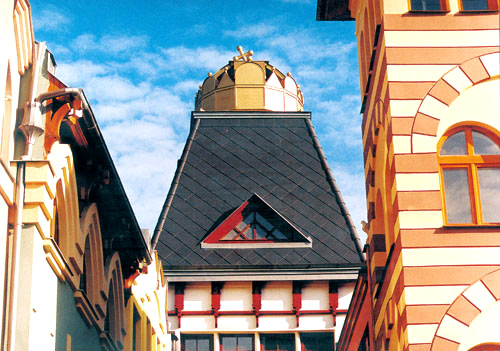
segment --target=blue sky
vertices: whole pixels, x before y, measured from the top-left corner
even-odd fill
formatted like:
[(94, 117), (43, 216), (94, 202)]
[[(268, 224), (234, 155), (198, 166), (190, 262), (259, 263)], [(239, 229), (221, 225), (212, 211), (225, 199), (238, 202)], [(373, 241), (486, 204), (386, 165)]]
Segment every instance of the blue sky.
[(305, 110), (312, 112), (314, 126), (345, 201), (361, 236), (360, 221), (366, 217), (362, 152), (359, 84), (354, 22), (316, 22), (316, 0), (225, 1), (221, 0), (114, 1), (106, 0), (67, 1), (31, 0), (36, 41), (46, 41), (58, 64), (56, 74), (67, 86), (84, 88), (141, 226), (153, 230), (165, 198), (189, 130), (189, 121), (196, 91), (209, 72), (214, 72), (226, 64), (236, 53), (236, 47), (241, 44), (245, 50), (254, 50), (254, 60), (267, 60), (284, 73), (290, 72), (301, 87), (305, 102)]

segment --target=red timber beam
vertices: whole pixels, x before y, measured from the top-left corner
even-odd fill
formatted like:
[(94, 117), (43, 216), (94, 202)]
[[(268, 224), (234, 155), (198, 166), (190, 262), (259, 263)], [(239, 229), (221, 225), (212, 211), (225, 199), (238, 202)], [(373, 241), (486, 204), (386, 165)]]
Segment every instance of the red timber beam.
[(175, 283), (174, 287), (175, 291), (175, 312), (178, 318), (178, 323), (180, 329), (181, 326), (181, 320), (182, 312), (184, 308), (184, 295), (185, 283)]
[(333, 323), (335, 327), (336, 325), (336, 316), (338, 308), (338, 288), (335, 282), (336, 281), (329, 281), (329, 305), (330, 311), (328, 312), (332, 313), (333, 317)]

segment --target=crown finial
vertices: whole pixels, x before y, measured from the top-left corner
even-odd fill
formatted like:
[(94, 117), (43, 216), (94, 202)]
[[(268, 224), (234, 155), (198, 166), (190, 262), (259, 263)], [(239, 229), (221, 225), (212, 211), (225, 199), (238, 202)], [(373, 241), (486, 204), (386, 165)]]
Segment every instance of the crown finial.
[(242, 46), (238, 46), (237, 49), (237, 51), (241, 54), (238, 56), (234, 56), (233, 59), (235, 61), (244, 60), (242, 61), (248, 62), (252, 61), (251, 55), (252, 56), (254, 51), (250, 50), (244, 54)]

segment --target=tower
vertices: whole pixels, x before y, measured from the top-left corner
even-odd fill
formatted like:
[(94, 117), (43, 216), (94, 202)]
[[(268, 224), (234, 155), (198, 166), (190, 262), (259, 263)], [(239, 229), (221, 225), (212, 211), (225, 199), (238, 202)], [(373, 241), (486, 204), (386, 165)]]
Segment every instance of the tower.
[[(500, 312), (500, 263), (498, 254), (500, 249), (500, 157), (498, 1), (446, 0), (401, 0), (367, 1), (318, 0), (318, 20), (356, 20), (363, 120), (362, 125), (368, 210), (367, 269), (366, 275), (358, 280), (357, 290), (340, 343), (340, 350), (491, 350), (485, 343), (500, 344), (498, 329)], [(366, 310), (365, 315), (356, 314), (356, 307)]]
[(311, 122), (311, 114), (303, 111), (303, 98), (300, 88), (290, 74), (285, 75), (266, 61), (253, 61), (250, 54), (239, 48), (240, 54), (215, 73), (208, 75), (196, 96), (196, 109), (191, 116), (191, 130), (153, 237), (153, 245), (162, 261), (169, 286), (168, 311), (169, 330), (174, 332), (177, 350), (196, 351), (223, 350), (282, 350), (297, 351), (304, 347), (308, 350), (333, 350), (337, 330), (341, 327), (352, 291), (353, 284), (363, 260), (356, 233), (320, 147)]

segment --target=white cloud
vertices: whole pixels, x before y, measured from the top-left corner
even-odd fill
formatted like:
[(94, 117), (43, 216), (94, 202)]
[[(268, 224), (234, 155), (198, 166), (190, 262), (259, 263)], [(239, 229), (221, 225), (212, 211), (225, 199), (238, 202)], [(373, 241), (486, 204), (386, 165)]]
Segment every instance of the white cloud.
[(359, 113), (360, 99), (358, 95), (343, 95), (340, 100), (335, 101), (327, 100), (315, 101), (316, 120), (321, 127), (319, 134), (322, 142), (328, 143), (332, 149), (344, 150), (343, 157), (351, 157), (352, 155), (345, 153), (351, 150), (360, 150), (362, 145), (362, 139), (360, 126), (361, 118)]
[(109, 146), (120, 176), (141, 226), (153, 230), (167, 193), (185, 140), (176, 133), (171, 126), (139, 120), (123, 121), (103, 128), (103, 134)]
[(179, 70), (179, 66), (182, 66), (183, 71), (177, 73), (186, 73), (186, 70), (195, 70), (201, 79), (203, 79), (203, 70), (210, 70), (214, 72), (224, 66), (235, 54), (235, 52), (222, 49), (212, 46), (204, 47), (200, 47), (193, 49), (187, 48), (183, 46), (179, 46), (161, 50), (162, 51), (167, 62), (171, 64), (172, 69)]
[(332, 171), (336, 180), (337, 185), (340, 190), (344, 201), (361, 240), (362, 245), (365, 243), (367, 235), (362, 230), (361, 221), (367, 221), (366, 202), (365, 194), (364, 173), (362, 170), (356, 169), (352, 169), (352, 165), (346, 164), (335, 164)]
[(97, 47), (97, 45), (95, 35), (91, 34), (82, 34), (77, 37), (72, 41), (71, 46), (74, 50), (79, 51), (84, 51), (91, 50)]
[(34, 29), (36, 31), (66, 31), (71, 21), (67, 14), (60, 12), (60, 9), (50, 5), (40, 12), (32, 16)]
[(105, 51), (112, 53), (117, 53), (131, 50), (135, 50), (147, 47), (149, 39), (147, 36), (116, 36), (106, 35), (101, 38), (99, 43), (100, 45), (100, 50)]
[(136, 50), (147, 47), (149, 40), (148, 36), (134, 36), (112, 35), (105, 35), (98, 39), (92, 34), (81, 34), (72, 41), (71, 45), (74, 50), (83, 51), (96, 51), (111, 54), (127, 53), (133, 50)]
[(186, 93), (190, 94), (190, 98), (194, 99), (194, 97), (199, 88), (200, 84), (200, 81), (194, 80), (184, 80), (186, 81), (181, 81), (176, 83), (173, 87), (172, 90), (179, 93), (186, 94)]
[(116, 74), (109, 76), (95, 77), (86, 82), (85, 87), (89, 95), (98, 97), (98, 101), (107, 101), (112, 100), (116, 101), (135, 100), (142, 98), (151, 87), (146, 83), (141, 83), (137, 85), (134, 84), (129, 80)]
[(91, 61), (87, 60), (80, 60), (73, 62), (63, 62), (58, 64), (56, 73), (58, 78), (66, 84), (72, 86), (82, 86), (88, 81), (96, 77), (107, 73), (109, 69), (106, 64), (97, 64)]

